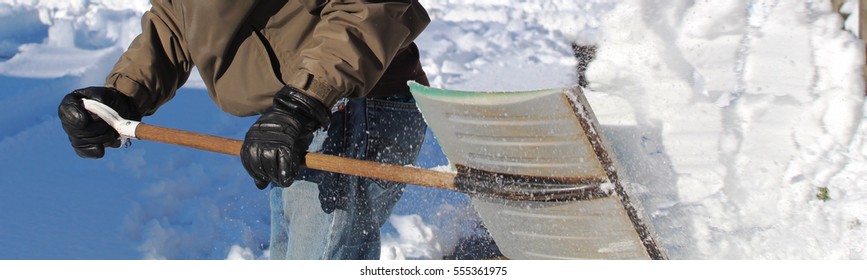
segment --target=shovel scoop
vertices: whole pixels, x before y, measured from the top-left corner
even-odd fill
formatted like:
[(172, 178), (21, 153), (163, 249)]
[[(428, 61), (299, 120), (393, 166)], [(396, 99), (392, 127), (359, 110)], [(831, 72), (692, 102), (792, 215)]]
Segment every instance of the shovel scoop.
[(410, 88), (426, 121), (436, 137), (446, 156), (458, 171), (457, 188), (471, 195), (473, 204), (503, 254), (515, 259), (664, 259), (637, 206), (633, 203), (618, 177), (617, 169), (595, 116), (580, 87), (518, 92), (476, 92), (443, 90), (411, 83)]

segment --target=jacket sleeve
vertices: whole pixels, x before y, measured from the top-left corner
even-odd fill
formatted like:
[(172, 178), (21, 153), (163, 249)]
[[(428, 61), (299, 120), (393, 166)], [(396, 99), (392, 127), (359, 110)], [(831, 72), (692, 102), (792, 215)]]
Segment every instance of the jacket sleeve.
[(301, 61), (297, 74), (285, 82), (306, 92), (329, 106), (335, 103), (337, 99), (348, 96), (365, 96), (379, 79), (400, 49), (409, 46), (428, 24), (430, 20), (424, 8), (415, 0), (387, 0), (383, 1), (359, 0), (304, 0), (304, 4), (308, 11), (319, 15), (321, 20), (313, 31), (312, 38), (313, 42), (299, 51)]
[(106, 86), (114, 88), (127, 95), (132, 97), (142, 115), (152, 115), (158, 107), (173, 97), (177, 89), (185, 83), (190, 74), (193, 64), (182, 34), (182, 23), (177, 19), (178, 14), (170, 1), (162, 0), (154, 0), (150, 11), (146, 12), (142, 18), (142, 33), (136, 37), (127, 50), (121, 57), (106, 79)]

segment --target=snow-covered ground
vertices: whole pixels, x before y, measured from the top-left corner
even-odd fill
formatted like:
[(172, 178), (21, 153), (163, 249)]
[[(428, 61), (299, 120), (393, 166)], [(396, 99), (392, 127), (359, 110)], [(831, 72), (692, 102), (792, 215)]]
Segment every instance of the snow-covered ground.
[[(668, 256), (677, 259), (867, 259), (867, 144), (862, 71), (865, 49), (853, 35), (840, 29), (843, 23), (825, 0), (786, 1), (528, 0), (422, 0), (434, 20), (418, 40), (426, 69), (435, 87), (473, 90), (518, 90), (571, 86), (576, 80), (570, 43), (598, 44), (599, 51), (587, 74), (590, 84), (587, 94), (612, 145), (633, 192), (639, 199)], [(55, 113), (61, 96), (76, 88), (98, 84), (139, 30), (139, 17), (150, 5), (146, 0), (0, 0), (0, 169), (0, 259), (253, 259), (268, 256), (268, 195), (254, 188), (236, 158), (137, 140), (130, 149), (111, 150), (103, 160), (80, 160), (69, 146)], [(458, 238), (484, 233), (474, 227), (479, 221), (465, 195), (410, 186), (383, 231), (383, 259), (438, 259), (450, 254)], [(213, 106), (196, 74), (174, 100), (145, 122), (239, 139), (254, 119), (230, 117)], [(429, 134), (418, 166), (430, 168), (447, 164), (433, 137)], [(599, 111), (605, 104), (592, 104), (602, 94), (623, 100), (617, 111)]]
[(865, 142), (864, 87), (861, 73), (864, 62), (863, 44), (841, 29), (842, 20), (830, 11), (827, 1), (680, 1), (673, 2), (643, 1), (623, 1), (606, 17), (601, 26), (599, 59), (591, 65), (587, 75), (593, 90), (610, 93), (628, 100), (635, 113), (636, 125), (630, 135), (618, 134), (613, 140), (631, 180), (643, 194), (642, 200), (662, 243), (673, 258), (778, 259), (850, 258), (863, 259), (867, 256), (865, 191), (867, 187), (867, 146)]

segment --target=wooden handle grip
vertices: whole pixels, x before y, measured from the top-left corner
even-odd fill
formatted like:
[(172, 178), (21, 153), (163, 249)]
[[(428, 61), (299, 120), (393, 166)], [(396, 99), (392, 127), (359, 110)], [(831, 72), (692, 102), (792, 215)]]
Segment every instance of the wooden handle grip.
[[(405, 166), (400, 166), (314, 153), (307, 153), (305, 160), (305, 166), (311, 169), (384, 180), (415, 185), (432, 187), (450, 190), (455, 190), (455, 174)], [(239, 156), (243, 142), (238, 140), (174, 129), (150, 125), (142, 123), (136, 129), (136, 137), (141, 139), (182, 146), (231, 155)]]
[(136, 127), (136, 138), (164, 143), (177, 145), (236, 156), (240, 156), (240, 153), (243, 142), (238, 140), (203, 134), (168, 128), (150, 125), (142, 123)]

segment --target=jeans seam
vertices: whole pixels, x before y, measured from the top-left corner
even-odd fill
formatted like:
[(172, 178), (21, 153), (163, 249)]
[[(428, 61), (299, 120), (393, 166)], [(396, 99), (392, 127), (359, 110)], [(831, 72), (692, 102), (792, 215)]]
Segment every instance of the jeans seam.
[[(325, 248), (324, 249), (321, 256), (320, 257), (321, 260), (327, 259), (328, 256), (325, 256), (330, 252), (331, 252), (335, 251), (331, 249), (335, 235), (339, 231), (335, 231), (331, 230), (328, 237), (326, 240)], [(335, 221), (338, 220), (334, 217), (338, 214), (338, 211), (342, 211), (340, 209), (336, 209), (335, 211), (329, 214), (327, 214), (327, 216), (330, 220), (330, 228), (335, 228)]]

